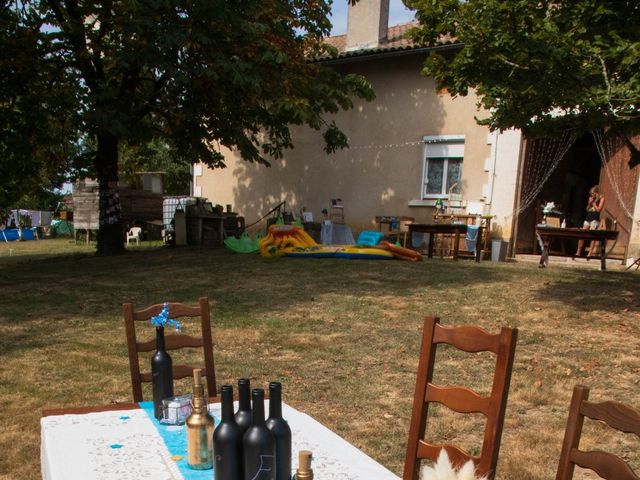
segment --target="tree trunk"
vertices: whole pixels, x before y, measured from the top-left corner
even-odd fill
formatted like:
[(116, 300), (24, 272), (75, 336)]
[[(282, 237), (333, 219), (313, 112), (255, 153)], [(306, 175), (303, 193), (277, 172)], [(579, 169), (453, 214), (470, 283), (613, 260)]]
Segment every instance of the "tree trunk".
[(118, 140), (115, 136), (103, 135), (98, 135), (97, 141), (98, 145), (95, 163), (99, 186), (99, 224), (97, 250), (98, 255), (112, 255), (124, 252), (124, 234), (120, 214), (121, 208), (118, 190)]

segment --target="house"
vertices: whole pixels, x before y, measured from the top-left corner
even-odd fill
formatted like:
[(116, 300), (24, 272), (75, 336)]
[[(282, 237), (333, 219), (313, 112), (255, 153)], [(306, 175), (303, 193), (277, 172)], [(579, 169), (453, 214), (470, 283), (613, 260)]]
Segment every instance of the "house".
[[(193, 193), (221, 204), (231, 204), (250, 224), (284, 199), (296, 212), (304, 207), (318, 218), (333, 197), (342, 199), (346, 221), (355, 232), (375, 228), (375, 216), (409, 216), (422, 223), (432, 223), (435, 203), (440, 199), (452, 211), (493, 215), (491, 237), (510, 240), (511, 253), (531, 253), (535, 248), (535, 225), (540, 219), (542, 201), (552, 201), (561, 206), (569, 224), (581, 226), (589, 187), (599, 183), (607, 201), (605, 214), (621, 233), (616, 249), (622, 256), (634, 256), (640, 247), (640, 210), (638, 190), (638, 166), (631, 170), (625, 165), (629, 154), (623, 143), (604, 139), (607, 162), (601, 162), (596, 143), (591, 136), (576, 138), (568, 134), (558, 139), (527, 140), (519, 130), (492, 132), (475, 122), (486, 113), (478, 109), (476, 95), (453, 98), (446, 92), (436, 92), (434, 80), (420, 75), (427, 48), (411, 42), (403, 36), (411, 24), (387, 27), (389, 0), (362, 0), (350, 8), (347, 34), (327, 39), (341, 52), (337, 58), (316, 59), (342, 72), (363, 74), (371, 83), (377, 96), (373, 102), (357, 101), (354, 109), (334, 115), (336, 122), (349, 138), (350, 148), (328, 155), (324, 153), (321, 134), (309, 128), (293, 128), (294, 147), (268, 168), (243, 161), (235, 151), (223, 150), (227, 169), (210, 170), (200, 164), (194, 165)], [(452, 43), (437, 48), (454, 51), (462, 46)]]

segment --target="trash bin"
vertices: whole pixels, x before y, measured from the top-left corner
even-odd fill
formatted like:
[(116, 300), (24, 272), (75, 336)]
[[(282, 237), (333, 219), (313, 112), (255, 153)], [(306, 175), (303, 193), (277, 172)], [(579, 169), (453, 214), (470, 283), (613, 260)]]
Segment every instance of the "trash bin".
[(491, 248), (491, 261), (496, 262), (504, 262), (506, 259), (508, 247), (508, 242), (500, 240), (493, 240)]

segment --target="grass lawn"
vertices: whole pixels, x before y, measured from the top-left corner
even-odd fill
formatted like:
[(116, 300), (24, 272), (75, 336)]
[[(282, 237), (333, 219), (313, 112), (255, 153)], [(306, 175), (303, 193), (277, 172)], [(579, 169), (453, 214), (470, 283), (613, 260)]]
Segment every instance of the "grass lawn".
[[(234, 382), (241, 376), (249, 376), (254, 386), (267, 386), (270, 380), (281, 379), (286, 403), (313, 416), (400, 476), (403, 467), (423, 316), (440, 316), (444, 324), (475, 324), (496, 333), (503, 324), (520, 329), (498, 469), (497, 480), (547, 480), (554, 478), (572, 389), (578, 382), (592, 387), (591, 399), (615, 399), (640, 407), (640, 274), (555, 266), (540, 271), (533, 263), (513, 264), (435, 259), (422, 262), (294, 259), (267, 259), (199, 248), (157, 249), (132, 248), (127, 254), (113, 258), (97, 258), (91, 247), (59, 239), (0, 245), (0, 400), (5, 410), (0, 439), (0, 479), (39, 479), (39, 421), (41, 409), (132, 401), (121, 304), (132, 301), (137, 308), (168, 300), (195, 304), (199, 296), (208, 296), (211, 302), (218, 384)], [(486, 393), (490, 382), (490, 357), (441, 351), (436, 378), (449, 383), (463, 382)], [(468, 450), (479, 451), (481, 418), (462, 419), (442, 409), (436, 409), (430, 429), (433, 439), (461, 441)], [(589, 424), (585, 430), (587, 446), (598, 440), (623, 452), (634, 468), (640, 468), (640, 443), (630, 436), (604, 436), (602, 426)], [(187, 383), (177, 384), (176, 392), (189, 391)], [(573, 478), (598, 478), (580, 473)]]

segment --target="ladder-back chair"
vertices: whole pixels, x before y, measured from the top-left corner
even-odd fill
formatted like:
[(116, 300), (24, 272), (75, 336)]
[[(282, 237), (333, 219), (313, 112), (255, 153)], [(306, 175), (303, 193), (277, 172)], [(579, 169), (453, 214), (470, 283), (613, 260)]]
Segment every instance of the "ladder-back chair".
[[(204, 356), (204, 366), (203, 373), (206, 377), (207, 390), (209, 398), (216, 396), (216, 385), (212, 339), (208, 298), (201, 297), (197, 306), (191, 306), (180, 303), (168, 303), (170, 318), (191, 317), (199, 317), (201, 325), (201, 338), (185, 334), (170, 334), (165, 331), (165, 347), (167, 351), (185, 348), (202, 348)], [(143, 352), (151, 352), (155, 350), (156, 346), (155, 338), (141, 342), (137, 340), (135, 322), (142, 321), (150, 322), (151, 317), (158, 315), (163, 309), (164, 304), (156, 304), (141, 310), (134, 310), (132, 303), (124, 303), (123, 307), (132, 385), (133, 397), (135, 402), (143, 402), (142, 387), (143, 382), (150, 383), (152, 379), (151, 372), (141, 372), (138, 353)], [(173, 376), (175, 380), (192, 376), (194, 368), (202, 368), (201, 366), (179, 365), (173, 365)]]
[(570, 406), (566, 429), (560, 457), (556, 480), (572, 480), (575, 465), (594, 471), (601, 477), (607, 480), (640, 480), (640, 476), (633, 471), (623, 459), (611, 453), (598, 450), (594, 451), (582, 451), (579, 447), (583, 424), (585, 417), (594, 420), (606, 423), (611, 428), (626, 433), (634, 433), (640, 438), (640, 411), (622, 403), (610, 401), (595, 403), (588, 401), (589, 393), (589, 387), (577, 385), (574, 389)]
[[(446, 450), (453, 465), (458, 467), (469, 460), (473, 460), (478, 475), (485, 475), (493, 479), (498, 457), (511, 375), (517, 337), (517, 329), (503, 328), (499, 334), (492, 334), (481, 328), (473, 326), (448, 327), (440, 325), (438, 318), (425, 317), (424, 325), (407, 451), (403, 477), (404, 480), (418, 480), (422, 458), (436, 461), (442, 447)], [(441, 386), (432, 383), (437, 344), (449, 344), (460, 350), (471, 353), (489, 351), (496, 354), (496, 365), (490, 397), (483, 397), (467, 387)], [(457, 413), (482, 413), (486, 418), (482, 448), (479, 456), (473, 456), (455, 445), (430, 444), (422, 437), (426, 431), (429, 403), (441, 403)]]

